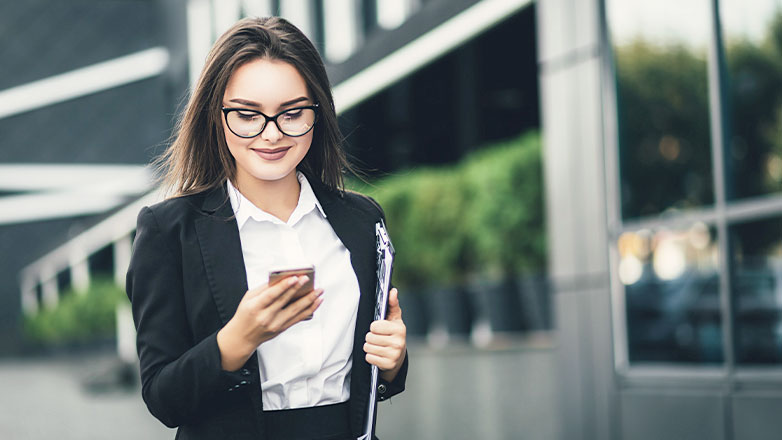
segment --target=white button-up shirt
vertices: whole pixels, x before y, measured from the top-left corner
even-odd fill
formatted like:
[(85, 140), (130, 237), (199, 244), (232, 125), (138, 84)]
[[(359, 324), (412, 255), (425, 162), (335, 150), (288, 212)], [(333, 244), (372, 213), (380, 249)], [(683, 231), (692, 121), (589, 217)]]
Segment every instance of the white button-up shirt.
[(350, 261), (350, 254), (327, 221), (325, 214), (304, 174), (296, 173), (301, 187), (298, 203), (287, 223), (260, 209), (240, 193), (229, 181), (227, 185), (231, 204), (237, 220), (249, 289), (253, 289), (267, 282), (270, 270), (314, 265), (315, 269), (315, 288), (324, 288), (323, 301), (311, 320), (299, 322), (257, 348), (260, 369), (263, 409), (270, 410), (309, 407), (343, 402), (349, 400), (350, 380), (355, 326), (360, 293), (357, 279)]

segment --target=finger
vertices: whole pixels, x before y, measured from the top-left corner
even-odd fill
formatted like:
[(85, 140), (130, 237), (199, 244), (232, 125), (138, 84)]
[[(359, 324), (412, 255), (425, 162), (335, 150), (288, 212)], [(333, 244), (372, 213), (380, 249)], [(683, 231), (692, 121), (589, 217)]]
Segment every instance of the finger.
[(400, 356), (400, 350), (394, 348), (378, 346), (370, 343), (364, 343), (363, 350), (368, 354), (372, 354), (392, 361), (396, 364), (395, 360)]
[(392, 288), (389, 294), (389, 308), (388, 312), (386, 316), (386, 320), (391, 321), (402, 321), (402, 312), (401, 308), (399, 304), (398, 295), (398, 291), (396, 288)]
[(247, 291), (245, 295), (247, 297), (254, 297), (259, 295), (260, 294), (269, 287), (268, 283), (265, 283), (262, 285), (254, 288)]
[(316, 289), (290, 303), (287, 306), (276, 312), (276, 316), (283, 322), (287, 322), (293, 319), (303, 311), (310, 308), (322, 297), (323, 289)]
[(391, 360), (378, 356), (374, 354), (367, 353), (365, 357), (366, 360), (369, 364), (377, 366), (381, 370), (390, 370), (394, 368), (395, 364)]
[(263, 298), (259, 305), (261, 308), (268, 308), (273, 311), (278, 311), (284, 307), (298, 291), (301, 287), (309, 278), (306, 276), (291, 276), (275, 284), (262, 294)]
[(379, 320), (371, 323), (370, 328), (370, 332), (380, 335), (390, 335), (405, 334), (406, 328), (402, 321), (387, 321)]
[(379, 346), (388, 347), (399, 349), (404, 345), (404, 338), (399, 335), (390, 335), (390, 336), (374, 334), (375, 333), (367, 333), (365, 340), (368, 343)]
[(267, 285), (266, 288), (260, 291), (258, 295), (254, 297), (257, 307), (262, 308), (266, 308), (277, 299), (298, 282), (297, 278), (294, 276), (285, 279), (270, 286)]
[(322, 298), (323, 289), (316, 289), (305, 295), (286, 306), (283, 310), (280, 311), (280, 314), (287, 314), (291, 316), (296, 316), (301, 312), (311, 307), (318, 299)]
[(304, 286), (310, 279), (307, 275), (297, 277), (298, 281), (285, 292), (276, 299), (273, 305), (278, 309), (276, 310), (284, 309), (292, 305), (294, 302), (305, 298), (315, 290), (306, 292)]
[[(322, 298), (323, 289), (317, 289), (307, 296), (315, 295), (313, 300), (307, 299), (306, 297), (298, 300), (294, 304), (301, 303), (305, 306), (296, 305), (295, 309), (293, 304), (279, 313), (281, 319), (285, 319), (282, 328), (286, 329), (299, 322), (310, 318), (323, 302), (323, 296)], [(308, 301), (301, 301), (306, 299)]]

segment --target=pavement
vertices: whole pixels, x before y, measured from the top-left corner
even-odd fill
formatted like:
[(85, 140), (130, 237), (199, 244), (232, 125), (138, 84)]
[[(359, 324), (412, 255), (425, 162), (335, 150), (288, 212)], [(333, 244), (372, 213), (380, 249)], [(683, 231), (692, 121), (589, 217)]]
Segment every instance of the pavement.
[[(555, 440), (559, 437), (558, 416), (555, 388), (555, 351), (547, 341), (519, 341), (481, 349), (459, 343), (438, 349), (411, 342), (409, 350), (411, 361), (406, 392), (379, 404), (378, 437), (384, 440), (403, 439), (505, 439)], [(175, 431), (167, 428), (149, 414), (141, 398), (138, 385), (117, 387), (117, 362), (115, 354), (107, 352), (77, 355), (0, 360), (0, 440), (71, 439), (75, 440), (174, 439)]]
[(3, 359), (0, 363), (0, 439), (7, 440), (69, 439), (78, 440), (173, 439), (175, 432), (167, 428), (149, 414), (136, 387), (127, 388), (105, 387), (96, 391), (94, 386), (87, 387), (102, 376), (110, 374), (117, 364), (112, 353), (93, 354), (76, 356), (24, 359)]

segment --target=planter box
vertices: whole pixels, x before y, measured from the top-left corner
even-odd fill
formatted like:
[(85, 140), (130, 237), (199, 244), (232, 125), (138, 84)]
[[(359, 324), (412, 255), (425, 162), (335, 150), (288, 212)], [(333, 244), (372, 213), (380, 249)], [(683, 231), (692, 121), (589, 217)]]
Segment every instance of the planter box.
[(473, 308), (468, 294), (465, 288), (458, 286), (436, 287), (429, 292), (429, 309), (431, 318), (429, 328), (444, 328), (447, 332), (449, 336), (454, 336), (460, 338), (465, 338), (469, 336), (472, 326), (474, 314)]
[(516, 278), (494, 279), (479, 279), (470, 283), (469, 289), (477, 311), (477, 318), (489, 323), (492, 332), (518, 332), (551, 329), (551, 318), (547, 279), (542, 276), (525, 276)]
[(520, 276), (517, 280), (519, 302), (522, 310), (522, 314), (524, 322), (524, 330), (549, 330), (553, 328), (549, 283), (546, 276), (541, 275), (537, 276)]
[(518, 289), (513, 280), (491, 280), (481, 279), (470, 283), (470, 291), (480, 317), (488, 322), (492, 332), (518, 332), (524, 328), (524, 319), (521, 306), (519, 302)]
[(407, 329), (407, 335), (415, 337), (425, 337), (429, 330), (430, 314), (428, 308), (427, 297), (426, 293), (420, 289), (405, 289), (405, 292), (399, 295), (400, 306), (402, 310), (402, 317)]

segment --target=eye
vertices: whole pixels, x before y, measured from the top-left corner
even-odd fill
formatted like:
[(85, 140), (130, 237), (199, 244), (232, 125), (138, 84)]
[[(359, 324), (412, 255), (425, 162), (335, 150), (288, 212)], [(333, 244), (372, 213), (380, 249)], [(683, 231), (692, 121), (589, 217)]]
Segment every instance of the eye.
[(283, 116), (284, 116), (285, 119), (295, 119), (301, 117), (303, 109), (299, 108), (295, 108), (285, 112)]
[(258, 118), (259, 114), (254, 112), (240, 111), (236, 111), (237, 116), (242, 120), (245, 121), (252, 121)]

